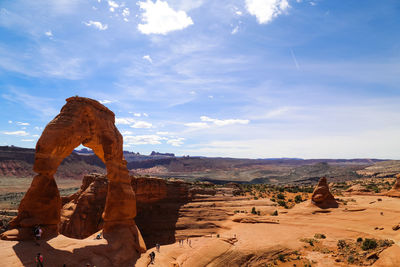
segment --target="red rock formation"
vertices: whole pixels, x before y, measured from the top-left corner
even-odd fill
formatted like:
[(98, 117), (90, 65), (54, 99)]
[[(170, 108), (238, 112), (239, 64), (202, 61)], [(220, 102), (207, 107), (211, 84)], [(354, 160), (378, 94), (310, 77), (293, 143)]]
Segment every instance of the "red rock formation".
[(311, 202), (315, 205), (321, 208), (336, 208), (338, 207), (338, 203), (336, 201), (334, 197), (331, 193), (328, 185), (326, 177), (322, 177), (313, 192)]
[[(164, 244), (174, 242), (175, 226), (178, 216), (179, 209), (182, 205), (190, 200), (189, 187), (187, 183), (178, 180), (172, 181), (156, 178), (131, 177), (131, 184), (136, 194), (137, 206), (137, 213), (136, 222), (140, 229), (147, 246), (153, 246), (157, 243)], [(80, 191), (68, 197), (63, 198), (64, 205), (61, 214), (60, 233), (69, 237), (76, 238), (85, 238), (102, 229), (103, 222), (101, 215), (105, 206), (105, 200), (107, 196), (108, 179), (103, 175), (99, 174), (85, 175)]]
[(391, 190), (386, 193), (385, 195), (392, 197), (400, 197), (400, 174), (397, 174), (396, 177), (396, 181), (394, 185)]
[[(18, 211), (18, 216), (9, 224), (14, 230), (3, 233), (1, 239), (14, 239), (19, 240), (32, 237), (32, 227), (38, 224), (44, 228), (45, 235), (49, 236), (57, 234), (62, 202), (54, 179), (54, 175), (63, 159), (69, 155), (80, 143), (92, 149), (95, 153), (106, 165), (108, 182), (107, 197), (103, 214), (104, 226), (104, 234), (112, 239), (112, 233), (127, 235), (125, 239), (131, 236), (135, 243), (138, 251), (145, 250), (145, 245), (140, 243), (141, 237), (134, 220), (136, 213), (136, 199), (130, 183), (129, 173), (123, 155), (123, 141), (122, 136), (114, 125), (115, 119), (114, 113), (98, 102), (88, 98), (70, 97), (59, 113), (46, 127), (37, 143), (36, 148), (35, 160), (33, 169), (38, 174), (34, 178), (30, 187), (21, 202)], [(91, 203), (88, 199), (86, 203)]]

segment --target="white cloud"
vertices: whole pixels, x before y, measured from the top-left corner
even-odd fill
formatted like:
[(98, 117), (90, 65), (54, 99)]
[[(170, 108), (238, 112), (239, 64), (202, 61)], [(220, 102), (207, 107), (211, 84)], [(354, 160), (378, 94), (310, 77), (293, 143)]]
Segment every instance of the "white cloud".
[(202, 116), (200, 117), (201, 121), (206, 122), (211, 122), (216, 125), (219, 126), (223, 126), (235, 124), (247, 124), (251, 121), (247, 120), (239, 119), (231, 119), (223, 120), (210, 118), (206, 116)]
[(252, 15), (256, 16), (257, 19), (260, 24), (265, 24), (270, 22), (279, 15), (283, 12), (290, 7), (288, 1), (286, 0), (246, 0), (246, 8), (248, 12)]
[(30, 135), (25, 131), (13, 131), (11, 132), (5, 131), (1, 133), (8, 135), (24, 136)]
[(146, 113), (143, 113), (144, 118), (145, 117), (146, 117), (150, 116)]
[(241, 16), (243, 14), (242, 11), (236, 11), (235, 14), (239, 16)]
[(109, 10), (112, 12), (113, 12), (116, 10), (114, 9), (120, 7), (118, 6), (120, 5), (115, 2), (110, 0), (108, 2), (109, 8), (110, 6)]
[(115, 118), (115, 124), (126, 125), (127, 125), (131, 124), (135, 122), (135, 120), (131, 118)]
[(142, 20), (143, 24), (138, 24), (138, 29), (141, 33), (146, 34), (162, 34), (164, 35), (172, 31), (181, 30), (193, 24), (192, 19), (182, 10), (176, 11), (169, 6), (167, 2), (159, 0), (153, 2), (150, 0), (145, 1), (147, 2), (141, 1), (138, 2), (139, 7), (144, 10), (142, 16)]
[(208, 98), (213, 99), (215, 97), (213, 95), (209, 95)]
[(43, 130), (43, 127), (41, 127), (35, 126), (34, 129), (40, 131), (38, 130)]
[(152, 145), (161, 144), (161, 141), (165, 139), (157, 135), (139, 135), (137, 136), (124, 136), (124, 142), (128, 145), (141, 145), (150, 144)]
[(151, 128), (152, 126), (152, 124), (148, 122), (142, 121), (138, 121), (136, 122), (132, 125), (129, 127), (134, 128)]
[(11, 124), (14, 122), (10, 120), (9, 119), (8, 123)]
[(151, 57), (148, 55), (144, 55), (143, 58), (144, 59), (151, 63), (153, 62)]
[(122, 12), (122, 14), (124, 17), (128, 17), (130, 15), (130, 11), (129, 8), (124, 8)]
[(236, 34), (238, 32), (239, 28), (239, 26), (236, 26), (231, 32), (231, 34)]
[(25, 142), (32, 142), (35, 140), (33, 139), (23, 139), (20, 141)]
[(134, 113), (132, 114), (136, 117), (141, 117), (141, 113)]
[(160, 131), (155, 134), (160, 135), (169, 135), (169, 132), (164, 131), (166, 132)]
[(51, 30), (50, 30), (46, 32), (45, 31), (45, 35), (49, 37), (52, 37), (53, 35)]
[(100, 100), (98, 101), (102, 104), (107, 104), (112, 103), (115, 101), (109, 100)]
[(129, 131), (122, 131), (121, 134), (124, 135), (130, 135), (134, 133), (130, 131)]
[(33, 137), (39, 137), (39, 135), (35, 134), (33, 135), (31, 136)]
[(309, 2), (311, 6), (315, 6), (316, 4), (317, 3), (310, 1), (312, 2)]
[(85, 25), (91, 27), (89, 26), (93, 26), (93, 27), (98, 29), (99, 30), (106, 30), (108, 27), (108, 25), (106, 24), (103, 25), (101, 22), (97, 21), (91, 21), (91, 20), (88, 22), (84, 22)]
[(15, 122), (19, 125), (22, 126), (26, 126), (31, 125), (29, 123), (25, 122)]
[(182, 145), (184, 140), (186, 139), (184, 138), (176, 138), (174, 139), (169, 139), (167, 142), (167, 143), (177, 147)]
[(207, 123), (203, 122), (191, 122), (193, 123), (188, 123), (184, 124), (185, 126), (193, 128), (197, 128), (204, 129), (202, 128), (207, 128), (210, 126)]

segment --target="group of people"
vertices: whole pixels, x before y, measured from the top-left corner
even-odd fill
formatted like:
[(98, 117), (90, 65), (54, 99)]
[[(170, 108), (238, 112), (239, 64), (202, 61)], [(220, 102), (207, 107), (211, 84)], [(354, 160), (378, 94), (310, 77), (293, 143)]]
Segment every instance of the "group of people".
[[(180, 239), (179, 242), (179, 246), (182, 247), (184, 246), (184, 239)], [(191, 239), (190, 241), (189, 237), (186, 238), (186, 242), (191, 248)]]

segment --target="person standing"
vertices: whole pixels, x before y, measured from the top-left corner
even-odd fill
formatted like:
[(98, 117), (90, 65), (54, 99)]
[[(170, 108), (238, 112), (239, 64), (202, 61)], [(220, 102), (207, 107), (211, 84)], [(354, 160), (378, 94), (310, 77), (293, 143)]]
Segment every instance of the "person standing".
[(36, 263), (36, 266), (39, 267), (43, 267), (43, 255), (42, 257), (41, 253), (37, 253), (37, 255), (35, 259)]

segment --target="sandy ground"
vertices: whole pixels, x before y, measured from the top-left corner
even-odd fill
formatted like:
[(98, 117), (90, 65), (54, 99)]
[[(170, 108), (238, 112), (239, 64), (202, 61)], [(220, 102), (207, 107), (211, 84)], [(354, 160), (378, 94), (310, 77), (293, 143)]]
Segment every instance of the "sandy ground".
[[(151, 248), (138, 259), (135, 266), (180, 266), (184, 267), (209, 266), (240, 266), (247, 262), (248, 266), (262, 266), (265, 261), (275, 257), (279, 254), (291, 253), (296, 250), (302, 256), (303, 261), (277, 262), (278, 266), (303, 266), (304, 259), (314, 266), (352, 266), (341, 262), (336, 262), (332, 254), (315, 251), (305, 248), (305, 243), (299, 240), (305, 238), (312, 238), (317, 232), (326, 235), (326, 239), (320, 241), (323, 246), (335, 250), (338, 239), (349, 239), (354, 240), (360, 237), (365, 238), (392, 239), (396, 244), (382, 252), (374, 266), (400, 266), (400, 231), (391, 230), (393, 225), (400, 223), (400, 199), (381, 196), (350, 196), (341, 198), (349, 201), (347, 205), (342, 205), (336, 209), (331, 209), (326, 213), (319, 213), (320, 209), (313, 206), (307, 201), (300, 204), (291, 209), (286, 209), (274, 207), (270, 201), (266, 200), (251, 201), (244, 199), (205, 207), (200, 203), (188, 203), (196, 209), (205, 209), (212, 213), (212, 209), (227, 210), (229, 216), (223, 218), (219, 221), (218, 230), (219, 237), (214, 233), (215, 227), (209, 235), (203, 230), (204, 236), (190, 238), (190, 245), (185, 239), (182, 245), (177, 243), (161, 246), (160, 252), (156, 252), (155, 263), (150, 265), (148, 254), (156, 248)], [(20, 242), (0, 241), (0, 256), (2, 260), (2, 266), (35, 266), (34, 259), (37, 252), (41, 252), (45, 258), (45, 266), (61, 266), (65, 263), (69, 266), (82, 266), (96, 254), (94, 247), (104, 244), (105, 240), (95, 240), (91, 237), (84, 240), (74, 240), (61, 235), (38, 246), (32, 241)], [(241, 214), (231, 214), (234, 209), (249, 211), (258, 202), (264, 205), (257, 205), (257, 209), (262, 210), (261, 215)], [(239, 217), (250, 218), (259, 223), (241, 223), (232, 220)], [(278, 217), (269, 215), (275, 208), (279, 211)], [(184, 216), (180, 220), (187, 222), (188, 218)], [(189, 236), (191, 230), (186, 230)], [(185, 238), (181, 233), (180, 237)]]

